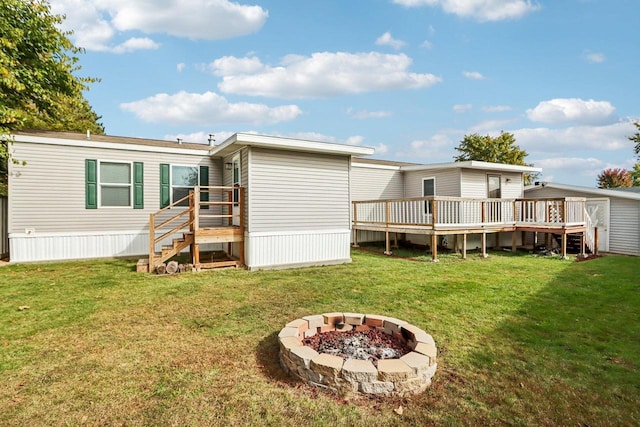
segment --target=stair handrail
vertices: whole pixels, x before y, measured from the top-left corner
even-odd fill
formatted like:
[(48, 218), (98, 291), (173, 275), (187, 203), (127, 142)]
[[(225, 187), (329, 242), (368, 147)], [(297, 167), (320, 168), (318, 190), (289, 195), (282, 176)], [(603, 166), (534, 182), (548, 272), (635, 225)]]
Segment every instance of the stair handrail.
[(597, 229), (594, 224), (585, 206), (584, 212), (585, 224), (585, 243), (593, 255), (598, 254), (597, 241)]
[[(152, 271), (155, 267), (154, 263), (155, 245), (171, 235), (175, 234), (188, 227), (191, 229), (193, 221), (193, 217), (192, 213), (193, 209), (193, 191), (190, 191), (189, 194), (174, 202), (160, 209), (154, 213), (150, 213), (149, 226), (149, 271)], [(157, 215), (172, 208), (189, 199), (189, 207), (175, 215), (169, 218), (157, 226), (155, 224), (155, 219)], [(189, 215), (189, 219), (177, 225), (172, 229), (164, 233), (159, 237), (155, 237), (156, 231), (187, 214)]]

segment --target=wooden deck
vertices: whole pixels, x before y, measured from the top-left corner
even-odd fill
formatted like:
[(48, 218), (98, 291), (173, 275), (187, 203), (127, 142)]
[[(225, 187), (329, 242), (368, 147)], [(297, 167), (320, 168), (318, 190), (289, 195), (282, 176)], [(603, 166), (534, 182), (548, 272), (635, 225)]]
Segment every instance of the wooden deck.
[(358, 230), (385, 232), (386, 253), (391, 254), (391, 234), (420, 234), (430, 236), (430, 244), (433, 260), (437, 261), (437, 248), (438, 236), (450, 235), (462, 237), (462, 256), (466, 258), (466, 241), (469, 234), (481, 234), (482, 254), (486, 257), (487, 243), (487, 234), (512, 232), (512, 249), (516, 250), (517, 232), (536, 232), (562, 235), (561, 256), (567, 256), (567, 234), (582, 234), (583, 254), (587, 245), (593, 253), (597, 249), (597, 236), (585, 208), (586, 198), (524, 199), (473, 199), (446, 197), (425, 197), (418, 198), (358, 201), (353, 202), (353, 218), (352, 225), (354, 246), (358, 246)]
[[(185, 197), (150, 215), (148, 272), (152, 272), (160, 265), (189, 247), (193, 268), (197, 270), (205, 268), (234, 267), (244, 266), (244, 187), (210, 187), (198, 186)], [(200, 262), (200, 245), (226, 243), (226, 256), (222, 260), (207, 262)], [(233, 255), (233, 244), (237, 244), (237, 257)], [(165, 244), (169, 239), (172, 244)]]

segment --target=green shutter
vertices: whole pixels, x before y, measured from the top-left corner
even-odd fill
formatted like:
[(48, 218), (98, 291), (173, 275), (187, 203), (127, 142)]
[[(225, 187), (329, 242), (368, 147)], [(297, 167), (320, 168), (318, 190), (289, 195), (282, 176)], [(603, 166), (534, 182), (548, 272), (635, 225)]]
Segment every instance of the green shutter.
[[(209, 186), (209, 166), (200, 166), (199, 179), (199, 185), (207, 187)], [(209, 191), (200, 191), (200, 202), (209, 202)], [(207, 209), (210, 207), (207, 205), (203, 205), (200, 209)]]
[(85, 159), (85, 209), (97, 209), (98, 205), (97, 200), (97, 160), (93, 159)]
[(160, 208), (163, 208), (169, 205), (171, 200), (170, 193), (170, 164), (160, 164)]
[(134, 201), (133, 205), (134, 209), (144, 209), (144, 170), (142, 162), (134, 162), (133, 165), (134, 170), (133, 175), (134, 195), (133, 197)]

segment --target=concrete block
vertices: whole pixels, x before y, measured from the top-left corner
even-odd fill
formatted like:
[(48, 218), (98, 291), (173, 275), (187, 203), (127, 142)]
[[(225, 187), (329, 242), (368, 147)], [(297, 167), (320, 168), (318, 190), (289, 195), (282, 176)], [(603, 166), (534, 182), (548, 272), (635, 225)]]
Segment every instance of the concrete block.
[(413, 375), (417, 377), (429, 369), (430, 365), (430, 357), (416, 352), (411, 352), (399, 358), (404, 362), (413, 370)]
[(383, 381), (391, 382), (395, 383), (405, 381), (413, 377), (413, 370), (403, 361), (399, 359), (384, 359), (378, 361), (378, 380)]
[(301, 318), (305, 320), (308, 322), (309, 328), (309, 329), (313, 329), (324, 326), (324, 317), (321, 315), (312, 315), (310, 316), (305, 316)]
[(346, 359), (342, 368), (342, 378), (351, 382), (372, 382), (377, 380), (378, 371), (371, 361), (354, 359)]
[(344, 317), (344, 323), (351, 325), (361, 325), (364, 323), (364, 319), (365, 315), (364, 314), (356, 313), (343, 313)]
[(292, 362), (294, 362), (297, 366), (309, 369), (311, 360), (317, 357), (319, 354), (314, 350), (311, 347), (303, 346), (301, 347), (295, 347), (290, 350), (289, 356)]

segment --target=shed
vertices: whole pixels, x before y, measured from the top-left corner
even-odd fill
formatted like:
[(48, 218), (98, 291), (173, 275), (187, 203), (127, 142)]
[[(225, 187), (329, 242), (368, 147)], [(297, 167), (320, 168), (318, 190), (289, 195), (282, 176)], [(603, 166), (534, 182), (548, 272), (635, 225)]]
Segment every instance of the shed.
[(536, 185), (525, 188), (525, 197), (533, 199), (555, 197), (584, 197), (588, 200), (586, 204), (589, 215), (594, 222), (598, 230), (598, 251), (640, 256), (640, 194), (632, 191), (622, 191), (611, 189), (601, 189), (561, 184), (550, 182), (541, 182)]

